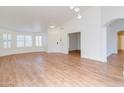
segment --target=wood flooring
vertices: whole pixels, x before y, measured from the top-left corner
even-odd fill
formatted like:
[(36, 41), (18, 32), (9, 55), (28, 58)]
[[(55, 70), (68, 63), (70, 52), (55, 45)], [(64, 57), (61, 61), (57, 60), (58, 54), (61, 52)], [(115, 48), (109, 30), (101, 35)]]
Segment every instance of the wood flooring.
[(124, 56), (124, 54), (113, 55), (108, 58), (108, 63), (104, 63), (92, 60), (81, 58), (80, 56), (76, 56), (76, 54), (72, 55), (70, 53), (70, 55), (58, 53), (50, 53), (38, 52), (36, 53), (31, 53), (17, 54), (8, 56), (0, 57), (0, 87), (68, 87), (66, 86), (73, 87), (80, 87), (86, 86), (90, 87), (97, 86), (124, 86), (123, 68)]

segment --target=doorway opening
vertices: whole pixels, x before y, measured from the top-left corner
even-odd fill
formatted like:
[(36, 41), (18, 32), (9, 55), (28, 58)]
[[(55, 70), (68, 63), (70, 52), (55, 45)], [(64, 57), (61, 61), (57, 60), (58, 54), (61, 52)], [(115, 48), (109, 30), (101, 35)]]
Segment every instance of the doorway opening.
[(81, 54), (81, 36), (80, 32), (75, 32), (77, 33), (69, 33), (69, 47), (68, 51), (69, 55), (72, 55), (79, 56), (80, 58)]
[(120, 31), (119, 33), (118, 31), (118, 53), (124, 53), (124, 31)]
[(124, 51), (123, 53), (124, 49), (124, 24), (123, 26), (124, 22), (124, 19), (114, 19), (108, 23), (107, 26), (107, 61), (110, 65), (111, 64), (115, 65), (115, 67), (119, 67), (123, 68), (121, 69), (116, 68), (117, 71), (121, 73), (118, 74), (123, 75), (124, 75), (124, 67), (123, 69), (124, 65)]
[(117, 54), (124, 51), (124, 43), (123, 45), (124, 41), (124, 28), (123, 23), (124, 25), (124, 19), (118, 19), (111, 21), (107, 26), (107, 57), (109, 57), (114, 54)]

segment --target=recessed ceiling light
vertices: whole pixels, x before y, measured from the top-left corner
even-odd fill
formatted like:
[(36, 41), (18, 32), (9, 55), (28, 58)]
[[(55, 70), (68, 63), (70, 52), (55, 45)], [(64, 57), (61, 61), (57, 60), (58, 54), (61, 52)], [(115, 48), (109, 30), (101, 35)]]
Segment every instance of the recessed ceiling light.
[(74, 9), (74, 6), (70, 6), (70, 9)]
[(81, 19), (82, 17), (79, 13), (77, 16), (78, 19)]
[(79, 12), (80, 10), (80, 8), (76, 7), (78, 8), (74, 8), (75, 13), (76, 12)]
[(56, 27), (52, 25), (48, 27), (52, 29)]

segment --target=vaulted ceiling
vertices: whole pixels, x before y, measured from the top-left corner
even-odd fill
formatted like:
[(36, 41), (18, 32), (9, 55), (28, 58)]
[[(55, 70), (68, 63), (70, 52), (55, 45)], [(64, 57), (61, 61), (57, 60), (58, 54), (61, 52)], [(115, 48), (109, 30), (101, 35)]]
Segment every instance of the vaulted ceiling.
[[(1, 6), (0, 9), (0, 28), (5, 28), (10, 29), (16, 31), (41, 31), (47, 28), (51, 25), (60, 26), (62, 25), (73, 18), (74, 16), (75, 18), (75, 12), (71, 10), (70, 9), (69, 7), (65, 6), (26, 6), (28, 7), (24, 6)], [(87, 7), (83, 7), (85, 6), (79, 8), (81, 8), (81, 11), (83, 11), (87, 9)]]

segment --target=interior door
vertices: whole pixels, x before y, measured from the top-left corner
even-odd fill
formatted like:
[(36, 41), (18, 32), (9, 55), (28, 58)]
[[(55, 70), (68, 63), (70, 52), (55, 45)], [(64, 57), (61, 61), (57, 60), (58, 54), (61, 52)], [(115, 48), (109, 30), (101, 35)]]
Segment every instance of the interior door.
[(60, 32), (56, 30), (50, 30), (52, 31), (48, 31), (48, 51), (51, 52), (60, 52)]

